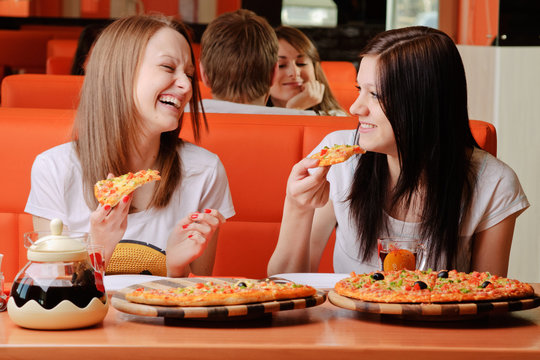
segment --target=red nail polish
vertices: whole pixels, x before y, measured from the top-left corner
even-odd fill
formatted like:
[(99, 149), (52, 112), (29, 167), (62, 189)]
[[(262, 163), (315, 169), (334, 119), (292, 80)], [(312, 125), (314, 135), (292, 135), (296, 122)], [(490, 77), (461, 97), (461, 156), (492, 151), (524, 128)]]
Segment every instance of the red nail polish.
[(194, 235), (189, 235), (188, 238), (192, 238), (193, 236)]
[(207, 213), (211, 213), (212, 210), (210, 209), (205, 209), (204, 212)]
[(190, 225), (186, 224), (181, 227), (184, 229), (185, 229)]
[(104, 210), (109, 211), (111, 208), (112, 207), (108, 204), (107, 203), (104, 207)]
[(125, 203), (127, 203), (129, 199), (129, 196), (126, 196), (121, 200)]
[(192, 219), (197, 219), (198, 218), (198, 214), (193, 214), (189, 217)]

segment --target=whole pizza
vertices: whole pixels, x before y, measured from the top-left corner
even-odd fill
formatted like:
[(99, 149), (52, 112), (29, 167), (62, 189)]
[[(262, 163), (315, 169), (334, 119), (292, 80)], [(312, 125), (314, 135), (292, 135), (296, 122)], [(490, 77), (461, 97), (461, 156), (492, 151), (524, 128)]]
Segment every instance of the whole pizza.
[(312, 296), (316, 294), (316, 289), (310, 286), (297, 284), (292, 282), (282, 283), (277, 283), (273, 281), (240, 280), (234, 283), (219, 283), (211, 281), (198, 283), (191, 286), (161, 289), (146, 288), (142, 287), (126, 294), (126, 300), (132, 302), (150, 305), (177, 306), (187, 307), (194, 306), (205, 306), (234, 305), (288, 299), (300, 298)]
[(489, 300), (518, 299), (534, 295), (534, 289), (528, 284), (516, 280), (498, 276), (485, 272), (476, 272), (466, 273), (453, 270), (429, 271), (411, 270), (397, 270), (399, 271), (373, 272), (366, 274), (359, 274), (351, 273), (350, 277), (343, 279), (336, 283), (334, 290), (340, 295), (365, 301), (388, 303), (432, 303), (467, 302)]

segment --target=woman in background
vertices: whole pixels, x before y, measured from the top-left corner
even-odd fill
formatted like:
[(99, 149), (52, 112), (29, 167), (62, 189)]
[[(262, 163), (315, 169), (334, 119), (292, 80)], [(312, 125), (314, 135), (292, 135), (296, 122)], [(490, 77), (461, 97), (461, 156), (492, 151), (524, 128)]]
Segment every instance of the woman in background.
[(278, 68), (270, 92), (270, 96), (267, 105), (272, 106), (305, 110), (314, 110), (318, 115), (348, 116), (333, 95), (325, 75), (321, 67), (320, 58), (316, 48), (306, 35), (299, 30), (289, 26), (280, 26), (275, 30), (279, 41)]

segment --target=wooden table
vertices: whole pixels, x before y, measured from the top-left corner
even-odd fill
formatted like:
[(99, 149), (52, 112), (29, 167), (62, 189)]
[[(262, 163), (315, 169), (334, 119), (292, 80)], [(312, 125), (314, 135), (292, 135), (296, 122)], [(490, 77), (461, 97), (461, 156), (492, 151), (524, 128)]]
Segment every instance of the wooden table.
[[(336, 307), (328, 302), (310, 309), (283, 311), (263, 319), (219, 323), (197, 320), (183, 321), (174, 326), (164, 325), (163, 319), (136, 316), (122, 313), (111, 307), (102, 325), (90, 328), (68, 331), (42, 331), (23, 329), (12, 323), (6, 312), (0, 313), (0, 358), (21, 359), (108, 359), (236, 359), (296, 359), (416, 359), (458, 360), (471, 359), (540, 359), (540, 308), (493, 316), (481, 319), (453, 322), (415, 322), (377, 315), (365, 314)], [(535, 285), (538, 293), (540, 283)]]

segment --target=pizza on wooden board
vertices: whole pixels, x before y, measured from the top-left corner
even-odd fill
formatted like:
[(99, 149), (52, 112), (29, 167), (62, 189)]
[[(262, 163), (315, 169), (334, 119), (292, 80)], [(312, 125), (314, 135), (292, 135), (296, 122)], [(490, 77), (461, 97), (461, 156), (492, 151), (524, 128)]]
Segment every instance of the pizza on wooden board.
[(300, 298), (312, 296), (316, 294), (316, 289), (310, 286), (297, 284), (292, 282), (282, 283), (278, 283), (271, 281), (240, 280), (235, 283), (217, 283), (211, 281), (190, 286), (164, 289), (155, 289), (142, 287), (128, 293), (125, 296), (127, 301), (150, 305), (175, 306), (189, 307), (192, 306), (207, 306), (234, 305), (288, 299)]
[(320, 161), (318, 167), (327, 166), (337, 164), (343, 162), (347, 160), (352, 156), (356, 154), (362, 154), (367, 152), (358, 145), (337, 145), (337, 144), (332, 147), (326, 146), (317, 153), (313, 154), (310, 158), (315, 159), (319, 159)]
[(350, 276), (336, 283), (334, 290), (340, 295), (365, 301), (388, 303), (439, 303), (513, 299), (525, 298), (534, 295), (534, 289), (528, 284), (512, 279), (493, 275), (488, 272), (476, 272), (466, 273), (453, 270), (429, 271), (411, 270), (400, 270), (396, 271), (384, 271), (358, 275), (353, 272)]
[(161, 179), (159, 172), (160, 171), (148, 169), (149, 170), (142, 170), (135, 173), (130, 172), (123, 175), (98, 181), (94, 187), (94, 194), (98, 201), (102, 205), (109, 205), (112, 207), (116, 206), (124, 196), (129, 194), (139, 187), (149, 182), (159, 180)]

